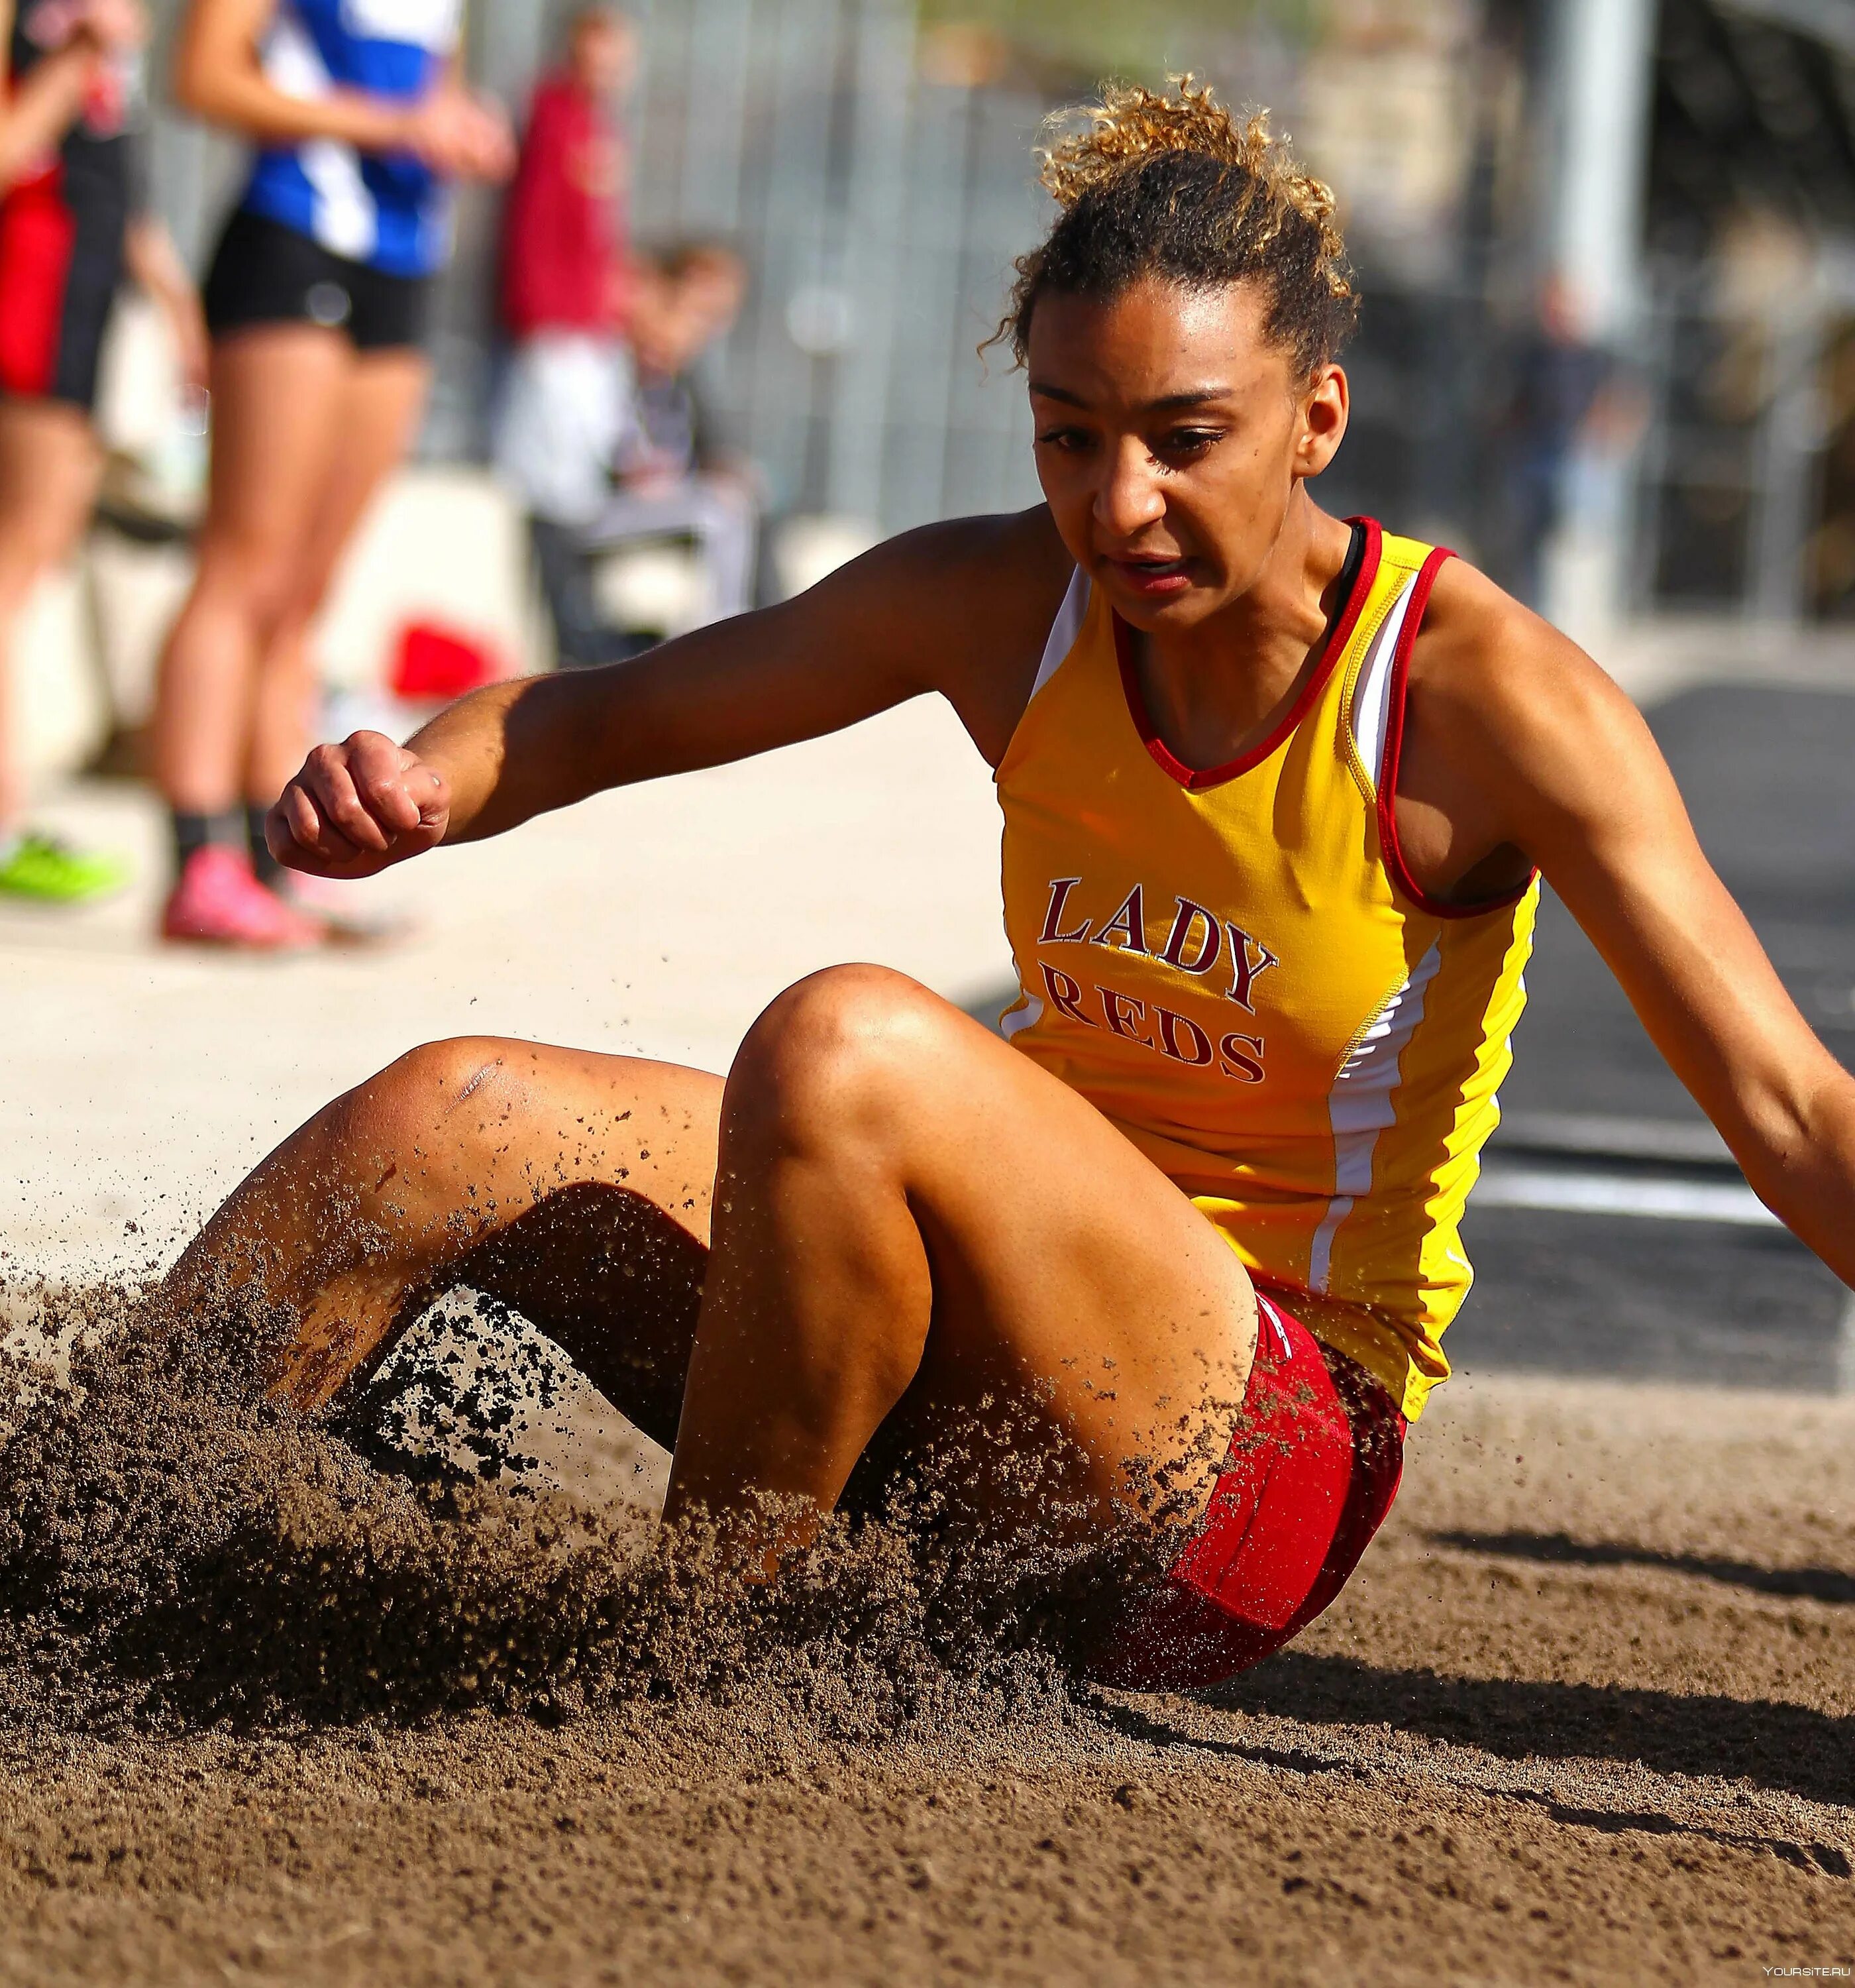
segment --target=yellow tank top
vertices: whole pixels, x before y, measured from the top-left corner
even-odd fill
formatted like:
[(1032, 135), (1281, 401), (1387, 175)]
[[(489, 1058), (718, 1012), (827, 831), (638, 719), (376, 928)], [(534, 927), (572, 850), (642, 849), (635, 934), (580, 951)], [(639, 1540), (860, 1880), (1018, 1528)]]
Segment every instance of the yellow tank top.
[(1320, 663), (1275, 734), (1234, 763), (1195, 773), (1173, 758), (1147, 719), (1123, 624), (1079, 572), (1057, 617), (1030, 700), (999, 766), (1005, 921), (1021, 987), (1001, 1026), (1012, 1043), (1087, 1097), (1194, 1200), (1261, 1283), (1276, 1290), (1317, 1334), (1367, 1368), (1410, 1418), (1449, 1370), (1440, 1341), (1472, 1280), (1458, 1228), (1508, 1066), (1537, 904), (1537, 879), (1499, 903), (1466, 908), (1429, 898), (1404, 866), (1392, 813), (1409, 658), (1436, 569), (1448, 555), (1361, 522)]

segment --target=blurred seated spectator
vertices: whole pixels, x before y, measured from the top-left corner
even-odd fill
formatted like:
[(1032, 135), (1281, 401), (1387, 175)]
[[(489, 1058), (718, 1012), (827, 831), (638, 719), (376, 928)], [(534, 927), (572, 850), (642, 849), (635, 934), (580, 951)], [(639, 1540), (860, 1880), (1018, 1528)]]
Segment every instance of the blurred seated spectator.
[(616, 454), (614, 485), (583, 536), (588, 550), (596, 553), (644, 539), (686, 537), (694, 543), (705, 583), (704, 620), (722, 619), (752, 606), (759, 498), (752, 466), (727, 451), (702, 404), (691, 373), (699, 357), (732, 326), (745, 297), (745, 272), (738, 256), (718, 245), (695, 243), (634, 269), (630, 323), (635, 379), (628, 423)]
[(496, 437), (496, 467), (528, 510), (532, 544), (565, 664), (595, 664), (623, 651), (594, 610), (579, 536), (600, 512), (610, 489), (612, 465), (630, 421), (632, 369), (623, 336), (632, 285), (626, 246), (624, 144), (613, 108), (635, 71), (636, 36), (630, 21), (611, 7), (582, 6), (569, 18), (564, 64), (536, 86), (504, 223), (502, 307), (512, 350)]

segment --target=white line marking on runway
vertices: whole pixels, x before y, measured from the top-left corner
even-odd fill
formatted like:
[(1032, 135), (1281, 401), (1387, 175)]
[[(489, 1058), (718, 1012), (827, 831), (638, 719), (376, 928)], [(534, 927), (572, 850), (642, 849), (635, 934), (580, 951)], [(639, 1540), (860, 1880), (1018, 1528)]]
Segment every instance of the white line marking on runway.
[(1517, 1145), (1541, 1151), (1567, 1152), (1586, 1156), (1732, 1165), (1732, 1156), (1718, 1131), (1705, 1121), (1688, 1122), (1597, 1114), (1516, 1111), (1504, 1114), (1495, 1137), (1497, 1144)]
[(1529, 1169), (1492, 1161), (1485, 1167), (1473, 1197), (1473, 1205), (1627, 1215), (1753, 1226), (1782, 1226), (1749, 1188), (1725, 1183)]

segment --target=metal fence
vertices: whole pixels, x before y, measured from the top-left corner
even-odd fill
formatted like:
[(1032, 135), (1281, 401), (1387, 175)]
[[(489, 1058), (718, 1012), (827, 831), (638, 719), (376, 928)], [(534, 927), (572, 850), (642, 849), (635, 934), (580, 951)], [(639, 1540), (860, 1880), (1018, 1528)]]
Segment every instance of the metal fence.
[[(752, 282), (741, 322), (705, 366), (703, 385), (721, 431), (761, 465), (775, 509), (842, 513), (894, 530), (934, 517), (1034, 502), (1025, 394), (1006, 355), (982, 362), (975, 349), (998, 320), (1013, 262), (1047, 219), (1032, 156), (1046, 101), (1010, 88), (933, 80), (917, 63), (917, 24), (910, 0), (635, 0), (644, 59), (630, 117), (632, 228), (644, 245), (719, 239), (744, 254)], [(488, 295), (494, 274), (493, 215), (479, 201), (462, 215), (459, 253), (441, 316), (441, 387), (429, 446), (453, 455), (480, 446)], [(484, 79), (519, 103), (546, 45), (538, 9), (486, 5), (474, 64)]]
[(1855, 281), (1839, 259), (1825, 253), (1793, 283), (1776, 287), (1757, 311), (1722, 309), (1694, 272), (1665, 272), (1643, 345), (1649, 386), (1638, 515), (1640, 591), (1637, 604), (1698, 612), (1735, 610), (1769, 624), (1849, 617), (1855, 600), (1855, 495), (1838, 471), (1848, 458), (1855, 375), (1846, 358), (1855, 310)]
[(897, 0), (661, 0), (639, 11), (647, 51), (635, 123), (636, 225), (644, 238), (719, 237), (750, 245), (755, 279), (749, 313), (719, 359), (713, 390), (769, 478), (777, 505), (878, 519), (886, 528), (1034, 499), (1023, 393), (1006, 364), (983, 367), (974, 349), (997, 321), (1015, 255), (1030, 245), (1041, 218), (1030, 154), (1045, 104), (1011, 91), (928, 80), (917, 64), (914, 10)]
[[(644, 245), (719, 238), (744, 255), (752, 283), (742, 322), (706, 364), (705, 393), (722, 433), (762, 466), (775, 510), (843, 513), (890, 532), (930, 519), (1035, 501), (1023, 384), (1005, 353), (975, 353), (1004, 306), (1013, 262), (1049, 220), (1032, 154), (1051, 98), (998, 81), (949, 81), (908, 0), (630, 0), (645, 56), (630, 113), (633, 229)], [(1627, 360), (1644, 405), (1630, 532), (1628, 606), (1786, 617), (1855, 612), (1855, 289), (1846, 259), (1823, 256), (1809, 285), (1778, 285), (1787, 307), (1755, 325), (1720, 311), (1704, 265), (1658, 273), (1655, 305)], [(1510, 437), (1502, 429), (1519, 329), (1470, 268), (1421, 284), (1375, 267), (1367, 242), (1364, 326), (1352, 353), (1354, 431), (1320, 495), (1336, 508), (1372, 509), (1414, 531), (1450, 538), (1509, 581), (1515, 577)], [(436, 313), (437, 380), (424, 451), (445, 459), (482, 455), (494, 390), (498, 200), (478, 193), (460, 201), (458, 252)], [(163, 113), (156, 118), (154, 184), (185, 250), (201, 265), (235, 180), (240, 148)], [(472, 0), (469, 45), (472, 73), (519, 110), (552, 45), (562, 0)], [(1270, 90), (1294, 94), (1286, 69)]]

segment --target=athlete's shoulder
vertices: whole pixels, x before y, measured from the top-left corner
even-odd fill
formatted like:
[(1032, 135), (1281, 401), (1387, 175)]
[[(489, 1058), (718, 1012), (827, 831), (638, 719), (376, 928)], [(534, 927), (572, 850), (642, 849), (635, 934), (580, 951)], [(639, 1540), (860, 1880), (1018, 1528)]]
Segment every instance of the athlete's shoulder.
[(968, 516), (917, 527), (887, 542), (898, 571), (905, 570), (917, 580), (944, 590), (950, 577), (983, 590), (987, 607), (1007, 610), (1016, 602), (1043, 600), (1053, 589), (1059, 601), (1073, 568), (1046, 505), (1040, 504), (1023, 512)]
[[(1452, 557), (1441, 563), (1411, 654), (1407, 727), (1461, 777), (1501, 799), (1502, 813), (1531, 830), (1540, 806), (1580, 796), (1576, 812), (1602, 809), (1601, 786), (1656, 755), (1646, 727), (1631, 701), (1583, 648), (1465, 560)], [(1528, 844), (1536, 861), (1543, 852)]]
[(1510, 594), (1465, 559), (1452, 556), (1438, 564), (1411, 654), (1410, 683), (1432, 707), (1480, 714), (1485, 719), (1514, 721), (1592, 714), (1627, 698), (1591, 656), (1570, 637)]
[(918, 527), (884, 543), (852, 568), (861, 613), (881, 623), (890, 648), (903, 651), (914, 681), (947, 697), (986, 756), (995, 764), (1024, 708), (1042, 653), (1074, 569), (1044, 505), (1025, 512), (953, 519)]
[(890, 610), (904, 613), (921, 639), (934, 645), (946, 667), (958, 671), (973, 664), (988, 669), (1002, 660), (1028, 654), (1034, 665), (1074, 570), (1044, 505), (1025, 512), (951, 519), (917, 527), (887, 542), (863, 562), (870, 583), (884, 590)]

